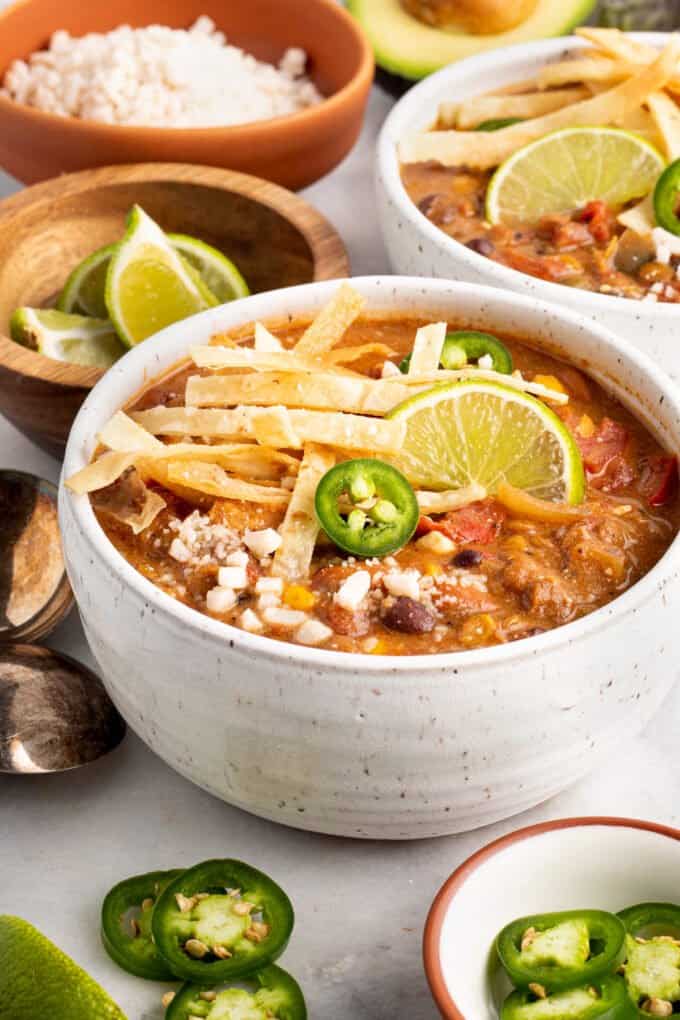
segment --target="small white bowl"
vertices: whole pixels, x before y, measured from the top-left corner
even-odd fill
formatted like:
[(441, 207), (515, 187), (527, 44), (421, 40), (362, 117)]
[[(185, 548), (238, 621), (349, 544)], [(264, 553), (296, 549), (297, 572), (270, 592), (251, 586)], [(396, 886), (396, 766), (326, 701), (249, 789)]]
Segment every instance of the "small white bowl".
[(500, 1003), (511, 987), (498, 973), (493, 942), (499, 931), (516, 917), (563, 910), (592, 908), (615, 912), (641, 902), (680, 902), (680, 831), (649, 822), (620, 818), (592, 817), (556, 820), (514, 831), (482, 848), (459, 867), (442, 887), (431, 908), (424, 932), (424, 963), (432, 994), (445, 1020), (498, 1020)]
[[(429, 128), (434, 120), (439, 103), (446, 100), (461, 100), (535, 75), (546, 63), (587, 47), (582, 39), (568, 38), (544, 40), (505, 48), (460, 61), (434, 74), (409, 91), (395, 106), (382, 129), (377, 148), (377, 194), (380, 222), (392, 267), (396, 273), (488, 284), (563, 305), (590, 317), (636, 345), (676, 379), (680, 379), (680, 309), (678, 305), (637, 301), (593, 292), (541, 280), (495, 262), (473, 251), (441, 230), (422, 214), (406, 192), (400, 177), (397, 143), (407, 134)], [(632, 37), (661, 48), (670, 36), (663, 33), (636, 33)]]
[[(202, 614), (171, 598), (136, 571), (116, 550), (99, 526), (88, 498), (60, 489), (60, 520), (68, 571), (88, 639), (108, 690), (127, 722), (158, 754), (190, 779), (231, 803), (269, 818), (319, 832), (375, 838), (418, 838), (472, 829), (528, 808), (570, 785), (646, 723), (676, 680), (680, 646), (676, 607), (680, 594), (680, 540), (676, 540), (654, 568), (622, 596), (583, 619), (523, 641), (465, 652), (394, 657), (311, 649), (247, 633)], [(504, 291), (449, 282), (385, 276), (352, 280), (371, 312), (422, 314), (477, 328), (530, 338), (599, 379), (659, 435), (670, 449), (680, 452), (680, 393), (647, 359), (603, 329), (571, 312)], [(84, 402), (69, 437), (63, 472), (68, 477), (89, 463), (102, 425), (150, 379), (163, 373), (212, 335), (258, 319), (308, 315), (327, 303), (339, 284), (330, 281), (256, 295), (182, 321), (135, 348), (109, 370)]]

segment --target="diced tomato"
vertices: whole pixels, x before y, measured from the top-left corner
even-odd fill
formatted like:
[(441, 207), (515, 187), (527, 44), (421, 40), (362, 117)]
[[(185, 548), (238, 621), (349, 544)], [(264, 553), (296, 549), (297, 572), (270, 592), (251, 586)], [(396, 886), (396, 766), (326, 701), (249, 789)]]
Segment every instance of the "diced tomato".
[(496, 501), (490, 499), (473, 503), (459, 510), (451, 511), (436, 519), (424, 516), (420, 518), (417, 534), (422, 535), (435, 531), (442, 533), (458, 544), (487, 544), (494, 541), (506, 516), (505, 511)]
[(575, 256), (566, 254), (562, 255), (531, 255), (506, 249), (503, 253), (502, 262), (519, 271), (540, 278), (557, 282), (578, 277), (583, 274), (583, 266)]
[(549, 242), (554, 248), (570, 248), (592, 243), (592, 238), (587, 224), (576, 222), (566, 215), (549, 215), (542, 218), (537, 225), (537, 234)]
[(606, 203), (600, 200), (594, 200), (586, 204), (577, 217), (580, 222), (586, 224), (594, 241), (605, 244), (610, 241), (614, 227), (614, 217)]
[(641, 488), (651, 506), (656, 507), (661, 507), (669, 504), (676, 498), (678, 490), (678, 460), (676, 456), (657, 455), (647, 460), (643, 466)]
[(578, 429), (574, 429), (574, 437), (580, 449), (585, 467), (591, 485), (604, 491), (615, 491), (630, 483), (634, 477), (634, 471), (626, 456), (626, 451), (629, 441), (629, 434), (622, 424), (605, 417), (591, 436), (582, 436)]

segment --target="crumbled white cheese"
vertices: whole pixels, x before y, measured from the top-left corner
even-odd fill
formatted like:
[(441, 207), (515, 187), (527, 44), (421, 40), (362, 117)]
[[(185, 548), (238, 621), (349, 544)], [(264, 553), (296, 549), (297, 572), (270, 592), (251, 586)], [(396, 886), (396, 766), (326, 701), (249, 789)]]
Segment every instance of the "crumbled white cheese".
[(371, 576), (369, 572), (364, 570), (359, 570), (346, 578), (334, 596), (334, 600), (340, 607), (354, 612), (359, 606), (368, 593), (371, 582)]
[(220, 614), (224, 613), (233, 608), (237, 601), (237, 595), (233, 589), (224, 587), (217, 586), (207, 592), (206, 600), (208, 611)]
[(272, 554), (278, 549), (282, 541), (280, 534), (274, 528), (269, 528), (257, 531), (246, 530), (244, 536), (243, 540), (246, 546), (260, 559)]
[(238, 590), (245, 588), (248, 584), (246, 569), (242, 566), (229, 566), (225, 567), (220, 567), (218, 573), (218, 583), (220, 587)]
[(656, 251), (656, 260), (661, 263), (668, 264), (672, 255), (680, 255), (680, 237), (673, 234), (661, 227), (655, 227), (652, 231), (651, 238)]
[(383, 379), (397, 376), (401, 374), (400, 369), (393, 362), (386, 360), (382, 366), (381, 375)]
[(297, 642), (307, 645), (317, 645), (329, 639), (333, 633), (332, 629), (320, 621), (313, 619), (308, 619), (301, 625), (295, 633), (294, 637)]
[(275, 592), (263, 592), (258, 599), (258, 610), (262, 611), (269, 608), (279, 607), (281, 601), (280, 596)]
[(384, 578), (384, 584), (388, 592), (392, 595), (398, 597), (402, 596), (417, 600), (420, 594), (419, 581), (419, 575), (417, 571), (413, 570), (407, 570), (388, 573)]
[(264, 629), (262, 622), (255, 612), (248, 608), (241, 615), (239, 619), (239, 623), (242, 628), (252, 633), (256, 633), (260, 632)]
[(242, 567), (246, 567), (249, 561), (249, 557), (247, 553), (242, 550), (238, 550), (227, 555), (226, 562), (227, 566)]
[(191, 552), (180, 538), (174, 538), (170, 546), (169, 551), (170, 556), (179, 562), (184, 563), (188, 562), (191, 558)]
[(432, 531), (417, 540), (416, 544), (418, 548), (431, 552), (438, 555), (444, 555), (452, 553), (456, 547), (455, 543), (447, 536), (437, 531)]
[(272, 592), (280, 595), (283, 590), (283, 582), (282, 578), (276, 577), (262, 577), (257, 580), (255, 587), (255, 592), (259, 594), (267, 592)]
[(489, 354), (485, 354), (478, 358), (477, 364), (479, 368), (486, 370), (492, 370), (493, 366), (493, 357)]
[(274, 627), (278, 627), (284, 629), (293, 629), (298, 627), (305, 622), (307, 618), (307, 614), (301, 611), (283, 608), (268, 608), (263, 611), (263, 617), (266, 623)]

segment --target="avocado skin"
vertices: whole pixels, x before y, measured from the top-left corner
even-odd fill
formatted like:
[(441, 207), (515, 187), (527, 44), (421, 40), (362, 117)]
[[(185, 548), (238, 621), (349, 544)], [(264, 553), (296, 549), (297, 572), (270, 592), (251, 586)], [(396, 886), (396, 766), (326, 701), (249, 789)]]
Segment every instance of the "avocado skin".
[[(363, 26), (373, 47), (378, 68), (377, 83), (388, 92), (398, 98), (405, 93), (412, 84), (450, 63), (475, 54), (460, 51), (460, 39), (470, 40), (470, 36), (448, 32), (422, 25), (404, 11), (399, 0), (379, 0), (385, 9), (378, 32), (373, 4), (376, 0), (345, 0), (348, 10)], [(597, 0), (559, 0), (563, 19), (551, 34), (555, 36), (569, 34), (573, 28), (586, 22), (596, 6)], [(532, 33), (519, 37), (517, 28), (512, 34), (514, 38), (509, 40), (507, 32), (497, 36), (480, 36), (480, 53), (516, 42), (534, 41), (545, 36)], [(450, 40), (445, 57), (434, 59), (422, 48), (423, 34), (418, 31), (419, 25), (425, 31)], [(402, 36), (400, 23), (405, 16), (411, 20), (416, 30), (406, 35), (404, 48), (394, 44), (395, 37)], [(539, 0), (538, 7), (551, 7), (555, 0)]]

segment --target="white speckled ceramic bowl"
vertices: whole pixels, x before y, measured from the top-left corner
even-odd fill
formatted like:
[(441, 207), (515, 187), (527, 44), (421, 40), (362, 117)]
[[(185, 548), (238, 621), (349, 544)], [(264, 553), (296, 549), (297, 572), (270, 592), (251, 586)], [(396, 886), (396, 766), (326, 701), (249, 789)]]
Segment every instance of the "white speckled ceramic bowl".
[[(532, 76), (546, 63), (588, 45), (573, 36), (565, 39), (551, 39), (509, 47), (458, 62), (429, 77), (408, 92), (397, 104), (385, 122), (377, 148), (377, 199), (382, 230), (393, 269), (399, 273), (493, 285), (571, 308), (611, 329), (640, 348), (676, 378), (680, 380), (680, 309), (677, 305), (641, 302), (587, 291), (541, 280), (499, 264), (473, 251), (443, 232), (423, 215), (409, 197), (401, 181), (396, 145), (404, 135), (428, 128), (433, 122), (439, 103), (477, 95)], [(633, 37), (661, 47), (669, 37), (663, 33), (638, 33)]]
[[(107, 541), (86, 498), (61, 489), (60, 512), (68, 571), (89, 641), (110, 694), (132, 728), (168, 763), (206, 789), (236, 805), (279, 822), (323, 832), (364, 837), (417, 838), (470, 829), (526, 809), (571, 784), (646, 722), (673, 684), (680, 659), (680, 629), (677, 625), (680, 547), (677, 541), (653, 570), (622, 597), (580, 621), (515, 644), (461, 653), (399, 658), (333, 652), (281, 643), (226, 626), (173, 600), (136, 572)], [(675, 449), (680, 451), (680, 396), (647, 359), (599, 327), (571, 313), (507, 292), (434, 280), (380, 277), (352, 281), (368, 300), (368, 309), (422, 313), (473, 327), (530, 337), (603, 380)], [(326, 303), (338, 285), (332, 281), (263, 294), (212, 310), (177, 324), (131, 351), (105, 375), (85, 401), (71, 432), (64, 467), (65, 478), (82, 468), (94, 453), (96, 432), (148, 379), (164, 371), (213, 334), (259, 318), (308, 314)]]
[(591, 908), (615, 912), (641, 902), (678, 902), (678, 874), (680, 867), (680, 831), (648, 822), (618, 818), (595, 817), (566, 819), (543, 823), (512, 832), (475, 853), (447, 881), (436, 898), (427, 921), (424, 938), (425, 967), (431, 990), (444, 1020), (499, 1020), (499, 1006), (511, 987), (497, 965), (493, 945), (498, 931), (517, 917), (563, 910)]

